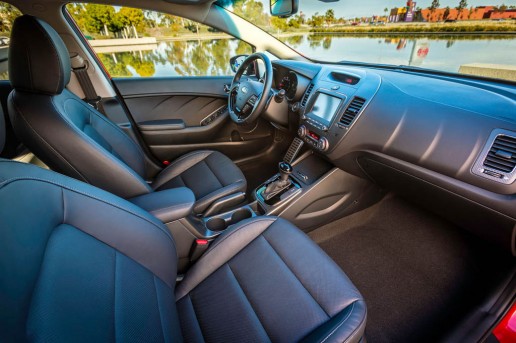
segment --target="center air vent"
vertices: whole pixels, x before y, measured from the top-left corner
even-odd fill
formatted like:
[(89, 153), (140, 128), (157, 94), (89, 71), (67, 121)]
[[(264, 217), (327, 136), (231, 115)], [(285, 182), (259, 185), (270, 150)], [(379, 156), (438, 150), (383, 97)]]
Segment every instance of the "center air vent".
[(473, 172), (478, 175), (503, 183), (508, 184), (512, 183), (516, 178), (516, 133), (503, 130), (495, 130), (491, 136), (474, 167)]
[(310, 95), (314, 87), (314, 84), (310, 84), (310, 85), (307, 90), (302, 100), (302, 106), (305, 107), (309, 98)]
[(360, 112), (366, 101), (366, 100), (358, 97), (354, 97), (353, 99), (346, 109), (339, 122), (341, 124), (345, 126), (349, 126), (354, 120), (358, 114)]

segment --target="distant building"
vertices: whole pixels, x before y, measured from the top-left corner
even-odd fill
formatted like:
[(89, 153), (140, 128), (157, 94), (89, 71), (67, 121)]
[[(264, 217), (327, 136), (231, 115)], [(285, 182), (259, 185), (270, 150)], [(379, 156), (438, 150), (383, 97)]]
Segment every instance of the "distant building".
[(497, 9), (493, 6), (480, 6), (475, 8), (465, 9), (459, 12), (456, 8), (440, 8), (432, 10), (428, 9), (422, 9), (421, 13), (423, 20), (430, 22), (434, 22), (448, 20), (462, 20), (503, 19), (509, 19), (516, 18), (516, 10), (510, 9), (503, 11)]
[(406, 2), (406, 6), (404, 7), (395, 8), (391, 9), (388, 19), (389, 22), (409, 22), (413, 21), (415, 16), (416, 10), (416, 2), (410, 0)]

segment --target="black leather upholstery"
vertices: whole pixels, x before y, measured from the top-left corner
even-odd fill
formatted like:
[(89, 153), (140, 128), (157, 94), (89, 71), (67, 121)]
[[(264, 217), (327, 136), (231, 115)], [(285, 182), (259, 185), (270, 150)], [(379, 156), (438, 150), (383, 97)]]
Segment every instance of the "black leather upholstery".
[(173, 296), (176, 274), (176, 253), (173, 240), (161, 222), (136, 206), (104, 191), (32, 165), (0, 160), (0, 275), (0, 342), (21, 342), (30, 341), (53, 342), (162, 341), (181, 337)]
[(168, 189), (147, 194), (142, 195), (128, 200), (152, 214), (162, 222), (167, 223), (186, 217), (191, 213), (195, 202), (195, 197), (193, 193), (189, 188), (183, 187)]
[(241, 222), (222, 234), (202, 257), (190, 270), (175, 292), (183, 335), (186, 341), (195, 342), (204, 341), (224, 342), (228, 341), (285, 342), (299, 341), (306, 337), (308, 341), (335, 342), (358, 342), (362, 336), (365, 328), (366, 309), (362, 297), (344, 273), (322, 250), (301, 231), (285, 220), (273, 217), (258, 217)]
[(6, 138), (6, 133), (5, 122), (3, 114), (3, 112), (0, 107), (0, 153), (1, 153), (4, 147)]
[(203, 341), (224, 342), (290, 342), (294, 341), (325, 342), (359, 342), (363, 334), (367, 312), (362, 298), (349, 280), (321, 249), (299, 230), (284, 220), (270, 217), (258, 217), (241, 222), (220, 236), (188, 273), (174, 294), (177, 260), (173, 239), (161, 222), (133, 204), (89, 185), (32, 165), (0, 160), (0, 316), (0, 341), (89, 342), (132, 341), (157, 342), (199, 342)]
[(115, 124), (63, 87), (70, 81), (71, 69), (67, 50), (59, 35), (46, 23), (35, 17), (25, 15), (16, 19), (12, 32), (9, 62), (9, 73), (14, 90), (9, 97), (8, 106), (12, 124), (17, 135), (27, 147), (52, 169), (82, 181), (90, 183), (124, 198), (128, 198), (172, 187), (189, 185), (198, 199), (193, 211), (200, 213), (214, 201), (232, 193), (245, 192), (246, 182), (242, 173), (231, 160), (218, 152), (202, 151), (183, 156), (159, 174), (151, 187), (146, 183), (146, 158), (141, 148)]
[(14, 88), (21, 91), (41, 94), (54, 95), (61, 93), (70, 80), (71, 73), (70, 60), (68, 52), (64, 43), (56, 32), (45, 22), (34, 17), (25, 15), (16, 19), (16, 26), (14, 24), (11, 36), (16, 39), (11, 39), (9, 49), (9, 78)]
[(214, 201), (228, 195), (240, 192), (245, 192), (246, 188), (246, 181), (244, 176), (240, 169), (227, 167), (232, 165), (231, 160), (220, 152), (203, 150), (190, 153), (179, 158), (169, 165), (166, 169), (162, 171), (154, 181), (152, 187), (156, 190), (160, 190), (175, 187), (189, 187), (194, 193), (197, 200), (194, 208), (194, 212), (199, 213), (203, 213), (210, 204)]

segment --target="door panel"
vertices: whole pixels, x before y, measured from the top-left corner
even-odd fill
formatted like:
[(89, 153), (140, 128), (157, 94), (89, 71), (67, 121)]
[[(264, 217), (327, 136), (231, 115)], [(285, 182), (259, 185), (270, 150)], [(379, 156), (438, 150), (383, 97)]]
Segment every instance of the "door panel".
[(227, 110), (227, 94), (223, 87), (231, 83), (231, 77), (188, 77), (182, 78), (174, 77), (172, 78), (115, 78), (113, 81), (125, 102), (146, 143), (154, 155), (161, 160), (172, 160), (187, 152), (200, 149), (212, 149), (220, 151), (233, 159), (239, 159), (253, 156), (269, 148), (273, 143), (273, 136), (274, 130), (270, 124), (264, 121), (259, 121), (252, 127), (244, 127), (236, 125), (230, 120)]
[(133, 97), (126, 98), (126, 103), (131, 112), (136, 123), (141, 123), (147, 121), (155, 121), (171, 119), (181, 119), (187, 127), (198, 126), (205, 117), (226, 105), (227, 100), (223, 98), (215, 98), (207, 96), (189, 95), (155, 95), (157, 96)]

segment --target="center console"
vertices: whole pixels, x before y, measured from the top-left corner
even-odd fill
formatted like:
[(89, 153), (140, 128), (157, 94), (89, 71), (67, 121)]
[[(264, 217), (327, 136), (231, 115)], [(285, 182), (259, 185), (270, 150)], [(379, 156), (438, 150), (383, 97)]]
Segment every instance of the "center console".
[(334, 123), (334, 118), (343, 111), (344, 104), (346, 100), (346, 96), (342, 94), (325, 89), (318, 89), (308, 104), (308, 109), (302, 116), (302, 123), (298, 130), (298, 136), (302, 139), (314, 149), (324, 152), (335, 146), (343, 128), (338, 125), (341, 123)]

